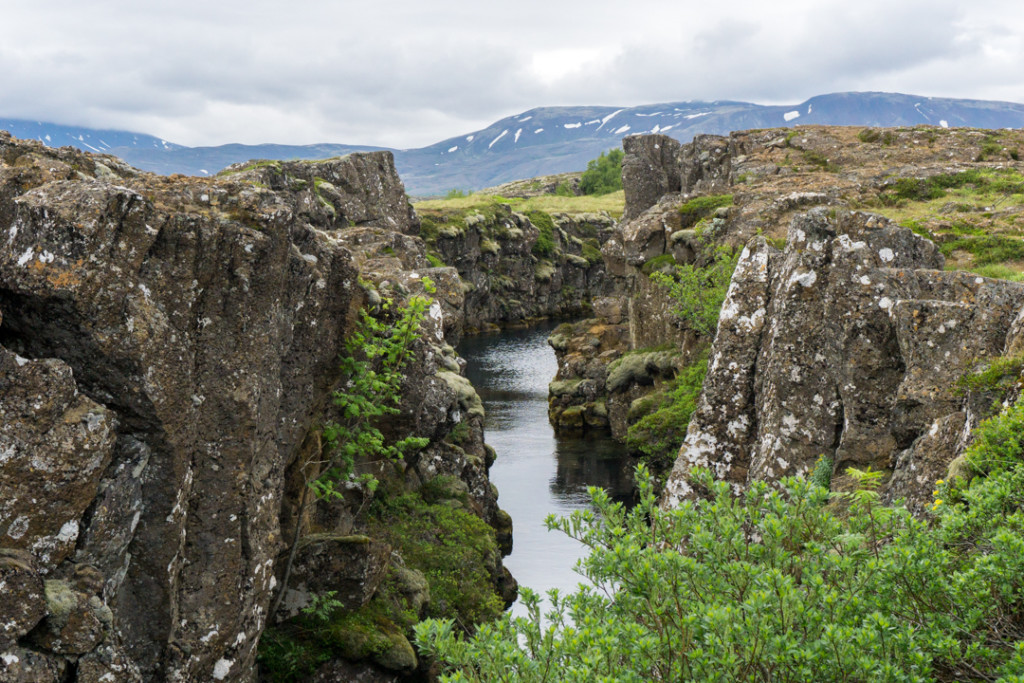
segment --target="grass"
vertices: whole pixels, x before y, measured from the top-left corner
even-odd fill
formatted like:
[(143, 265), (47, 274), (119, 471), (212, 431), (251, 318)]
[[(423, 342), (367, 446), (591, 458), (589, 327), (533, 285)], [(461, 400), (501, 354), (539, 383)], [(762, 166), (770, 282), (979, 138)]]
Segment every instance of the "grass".
[(514, 211), (525, 213), (533, 211), (542, 211), (549, 214), (557, 213), (576, 214), (606, 212), (616, 219), (620, 218), (624, 210), (624, 190), (605, 195), (595, 196), (566, 196), (550, 195), (528, 198), (506, 198), (498, 195), (472, 194), (462, 197), (423, 200), (414, 204), (414, 208), (419, 212), (430, 211), (466, 211), (472, 209), (483, 209), (497, 203), (510, 205)]
[(936, 242), (947, 259), (947, 269), (966, 270), (988, 277), (1021, 281), (1024, 277), (1024, 174), (1013, 168), (977, 168), (959, 172), (941, 174), (927, 178), (901, 178), (887, 185), (870, 208), (920, 235)]

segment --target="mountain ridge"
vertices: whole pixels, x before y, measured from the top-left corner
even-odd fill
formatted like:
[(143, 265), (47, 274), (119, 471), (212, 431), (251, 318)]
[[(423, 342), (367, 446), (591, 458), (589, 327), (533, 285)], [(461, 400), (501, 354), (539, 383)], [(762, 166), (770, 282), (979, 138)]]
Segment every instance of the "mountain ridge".
[(368, 145), (323, 143), (310, 145), (244, 145), (235, 143), (205, 147), (186, 147), (144, 134), (113, 130), (101, 130), (0, 118), (0, 127), (19, 137), (36, 138), (50, 145), (69, 144), (82, 150), (115, 154), (141, 169), (163, 174), (210, 175), (230, 164), (255, 158), (278, 159), (319, 159), (361, 151), (391, 151), (410, 195), (438, 194), (454, 188), (472, 190), (522, 178), (579, 170), (602, 151), (618, 146), (623, 137), (643, 133), (663, 133), (686, 143), (699, 134), (725, 134), (732, 131), (808, 124), (878, 126), (933, 125), (943, 127), (1024, 128), (1024, 104), (998, 101), (931, 97), (886, 92), (842, 92), (814, 96), (796, 105), (767, 105), (731, 100), (665, 102), (627, 107), (603, 105), (537, 107), (499, 120), (484, 128), (410, 150)]

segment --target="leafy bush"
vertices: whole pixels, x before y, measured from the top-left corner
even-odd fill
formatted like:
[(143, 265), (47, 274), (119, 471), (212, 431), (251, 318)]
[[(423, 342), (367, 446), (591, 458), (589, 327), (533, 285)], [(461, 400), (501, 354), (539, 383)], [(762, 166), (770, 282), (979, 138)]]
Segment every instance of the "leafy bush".
[(617, 191), (622, 189), (622, 162), (624, 154), (621, 149), (611, 149), (606, 153), (602, 152), (598, 158), (588, 162), (587, 170), (582, 174), (580, 182), (580, 191), (587, 195), (602, 195)]
[(881, 506), (877, 490), (881, 473), (847, 470), (860, 486), (855, 492), (833, 493), (802, 478), (787, 478), (775, 485), (756, 481), (740, 496), (705, 470), (695, 470), (690, 479), (698, 498), (666, 511), (657, 505), (651, 478), (639, 467), (640, 503), (630, 512), (600, 490), (591, 490), (594, 507), (547, 523), (582, 542), (591, 550), (579, 569), (588, 582), (569, 595), (550, 592), (551, 610), (542, 618), (537, 594), (522, 589), (528, 618), (505, 617), (465, 638), (446, 621), (429, 621), (416, 626), (417, 644), (440, 659), (446, 672), (443, 681), (620, 681), (804, 682), (809, 681), (1024, 681), (1024, 467), (1021, 463), (1022, 406), (1011, 420), (1002, 415), (990, 429), (993, 439), (978, 437), (977, 450), (990, 455), (998, 451), (1003, 467), (962, 487), (958, 501), (943, 500), (951, 485), (940, 482), (932, 521), (915, 519), (904, 507)]
[(664, 391), (651, 398), (646, 414), (628, 428), (626, 443), (631, 450), (642, 453), (648, 466), (656, 472), (665, 472), (671, 467), (683, 442), (690, 419), (695, 408), (707, 370), (708, 357), (706, 354), (687, 367), (674, 379), (668, 383)]
[(556, 185), (554, 192), (556, 196), (568, 197), (572, 197), (576, 196), (574, 192), (567, 181), (562, 181)]
[(401, 396), (401, 385), (405, 378), (403, 371), (413, 354), (412, 344), (420, 337), (420, 327), (431, 299), (413, 295), (405, 305), (394, 311), (391, 299), (384, 299), (379, 319), (364, 309), (360, 311), (360, 324), (345, 341), (345, 354), (340, 361), (343, 389), (334, 392), (333, 399), (338, 418), (324, 425), (323, 434), (329, 461), (321, 473), (310, 485), (320, 498), (344, 498), (343, 485), (358, 485), (373, 491), (377, 482), (371, 474), (355, 475), (356, 461), (401, 460), (405, 452), (424, 447), (430, 440), (419, 437), (408, 437), (393, 444), (388, 444), (374, 422), (381, 416), (397, 414)]
[(675, 303), (672, 311), (693, 330), (704, 337), (710, 338), (714, 336), (720, 311), (726, 295), (732, 274), (740, 255), (727, 246), (718, 246), (711, 250), (712, 257), (710, 263), (703, 267), (691, 264), (677, 265), (672, 275), (656, 271), (649, 276), (656, 282), (668, 288)]

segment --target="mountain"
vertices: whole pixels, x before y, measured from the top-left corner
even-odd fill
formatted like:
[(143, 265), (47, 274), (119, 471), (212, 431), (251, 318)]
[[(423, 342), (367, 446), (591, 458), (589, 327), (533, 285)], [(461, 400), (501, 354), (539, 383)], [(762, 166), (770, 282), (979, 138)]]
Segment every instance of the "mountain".
[[(796, 105), (764, 105), (734, 101), (689, 101), (627, 107), (599, 106), (542, 107), (502, 119), (488, 127), (417, 149), (391, 150), (409, 193), (416, 195), (439, 194), (453, 188), (476, 189), (517, 179), (581, 169), (602, 151), (618, 146), (625, 135), (662, 132), (686, 143), (701, 133), (725, 134), (730, 131), (807, 124), (877, 126), (935, 125), (943, 127), (1024, 128), (1024, 104), (991, 101), (928, 97), (891, 93), (864, 92), (823, 94)], [(183, 147), (149, 136), (121, 131), (100, 131), (41, 123), (0, 119), (0, 127), (20, 137), (39, 139), (51, 145), (69, 144), (81, 149), (115, 154), (141, 169), (166, 174), (209, 175), (231, 163), (257, 158), (280, 159), (315, 159), (386, 148), (356, 145), (322, 144), (305, 146), (232, 144), (212, 147)]]
[(102, 153), (112, 153), (127, 159), (124, 152), (131, 150), (142, 152), (154, 151), (158, 154), (170, 153), (187, 148), (150, 135), (110, 129), (96, 129), (17, 119), (0, 119), (0, 129), (6, 130), (16, 137), (24, 139), (36, 139), (51, 147), (70, 146), (89, 152)]

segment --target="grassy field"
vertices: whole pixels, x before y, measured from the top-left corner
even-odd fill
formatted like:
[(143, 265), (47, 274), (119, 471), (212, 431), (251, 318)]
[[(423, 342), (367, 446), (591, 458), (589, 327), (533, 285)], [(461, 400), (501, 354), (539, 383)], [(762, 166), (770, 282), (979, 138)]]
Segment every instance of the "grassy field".
[(551, 214), (563, 213), (568, 214), (597, 213), (606, 212), (616, 219), (620, 218), (624, 209), (624, 191), (619, 191), (610, 194), (598, 196), (574, 196), (568, 197), (553, 195), (525, 198), (508, 198), (499, 196), (474, 193), (464, 197), (424, 200), (413, 204), (417, 211), (466, 211), (479, 208), (483, 209), (496, 203), (510, 204), (514, 211), (524, 213), (535, 211), (541, 211)]
[(937, 243), (947, 259), (947, 269), (969, 271), (988, 277), (1024, 281), (1024, 175), (1014, 168), (983, 168), (935, 176), (928, 179), (903, 178), (883, 189), (874, 205), (866, 208), (884, 215)]

